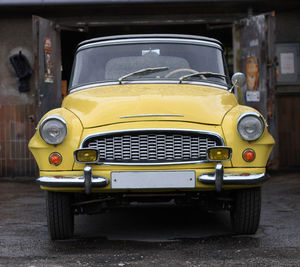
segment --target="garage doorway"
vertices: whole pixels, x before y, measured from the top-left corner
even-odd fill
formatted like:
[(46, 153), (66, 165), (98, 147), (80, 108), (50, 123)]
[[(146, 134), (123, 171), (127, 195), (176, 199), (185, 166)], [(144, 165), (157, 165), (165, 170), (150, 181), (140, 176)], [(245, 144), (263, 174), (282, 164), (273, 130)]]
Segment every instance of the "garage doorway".
[(69, 85), (69, 81), (72, 68), (73, 60), (77, 45), (84, 40), (93, 38), (113, 35), (134, 34), (151, 34), (155, 33), (157, 34), (161, 33), (172, 34), (184, 34), (199, 35), (217, 39), (223, 43), (225, 50), (225, 54), (229, 67), (230, 74), (232, 75), (233, 71), (232, 37), (232, 25), (230, 24), (216, 26), (207, 24), (195, 24), (186, 22), (186, 24), (177, 24), (175, 23), (163, 25), (121, 25), (94, 27), (80, 28), (76, 30), (71, 28), (65, 28), (61, 25), (61, 39), (62, 61), (62, 80)]
[(189, 34), (209, 37), (217, 39), (223, 43), (225, 51), (225, 55), (231, 76), (233, 71), (232, 24), (228, 23), (220, 24), (206, 22), (200, 24), (198, 20), (173, 20), (147, 21), (145, 24), (142, 20), (128, 23), (120, 22), (100, 22), (98, 25), (96, 21), (90, 25), (87, 23), (83, 25), (71, 24), (65, 24), (61, 22), (58, 24), (53, 21), (43, 18), (37, 16), (33, 16), (33, 39), (35, 59), (35, 68), (37, 71), (35, 74), (35, 82), (39, 97), (37, 103), (37, 117), (41, 118), (47, 111), (60, 106), (64, 95), (66, 95), (66, 89), (68, 86), (73, 64), (73, 60), (77, 45), (82, 41), (87, 39), (112, 35), (133, 34), (167, 33), (174, 34)]
[[(46, 19), (38, 17), (33, 17), (33, 36), (36, 36), (34, 43), (36, 54), (36, 62), (35, 66), (38, 71), (36, 75), (36, 84), (39, 89), (38, 114), (39, 118), (49, 110), (60, 106), (63, 98), (66, 93), (72, 70), (73, 60), (77, 45), (82, 41), (87, 39), (112, 35), (133, 34), (167, 33), (174, 34), (188, 34), (205, 36), (217, 39), (223, 43), (230, 76), (235, 71), (247, 72), (245, 63), (248, 57), (258, 59), (262, 58), (262, 53), (268, 52), (269, 54), (264, 58), (264, 62), (259, 62), (262, 73), (260, 83), (264, 79), (268, 84), (267, 88), (263, 87), (262, 101), (259, 103), (248, 103), (244, 99), (240, 99), (240, 103), (256, 107), (267, 119), (271, 127), (271, 133), (276, 137), (276, 113), (274, 105), (275, 101), (269, 100), (267, 95), (273, 93), (275, 84), (274, 79), (273, 56), (270, 49), (271, 44), (274, 40), (272, 33), (274, 19), (274, 15), (271, 13), (244, 19), (233, 25), (229, 22), (219, 23), (207, 21), (202, 21), (193, 19), (189, 20), (177, 20), (141, 21), (140, 20), (127, 22), (117, 21), (85, 23), (72, 23), (65, 24), (61, 22), (58, 24)], [(267, 33), (260, 39), (246, 40), (245, 36), (262, 29), (268, 29)], [(259, 49), (253, 50), (254, 45), (259, 48), (262, 43), (264, 46), (264, 50)], [(254, 54), (249, 56), (242, 51), (254, 51)], [(276, 153), (273, 153), (273, 158), (277, 160)], [(46, 63), (50, 57), (50, 64)], [(256, 93), (251, 92), (254, 97)], [(236, 55), (240, 55), (239, 59)]]

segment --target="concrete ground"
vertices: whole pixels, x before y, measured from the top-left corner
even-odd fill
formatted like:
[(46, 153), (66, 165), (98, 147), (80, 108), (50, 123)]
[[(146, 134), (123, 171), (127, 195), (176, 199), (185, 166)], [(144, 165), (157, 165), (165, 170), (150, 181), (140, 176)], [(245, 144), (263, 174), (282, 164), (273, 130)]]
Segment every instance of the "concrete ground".
[(226, 212), (213, 213), (193, 210), (189, 208), (161, 207), (152, 206), (113, 210), (108, 213), (90, 216), (77, 216), (75, 222), (75, 237), (71, 240), (54, 242), (49, 240), (46, 223), (44, 194), (31, 179), (0, 179), (0, 266), (242, 266), (300, 266), (300, 173), (278, 174), (272, 174), (270, 180), (263, 188), (263, 196), (261, 220), (259, 230), (255, 235), (247, 236), (235, 236), (231, 235), (229, 216)]

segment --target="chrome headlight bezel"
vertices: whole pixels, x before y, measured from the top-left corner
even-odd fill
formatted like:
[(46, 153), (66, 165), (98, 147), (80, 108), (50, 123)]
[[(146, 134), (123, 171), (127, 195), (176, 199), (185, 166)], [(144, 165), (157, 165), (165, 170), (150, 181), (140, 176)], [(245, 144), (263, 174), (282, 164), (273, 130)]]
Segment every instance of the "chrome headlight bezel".
[[(246, 112), (239, 116), (237, 123), (237, 130), (242, 139), (248, 141), (255, 141), (259, 139), (262, 135), (264, 131), (265, 127), (265, 122), (261, 115), (255, 112)], [(249, 118), (256, 121), (256, 126), (257, 130), (253, 134), (249, 133), (246, 132), (245, 127), (246, 120), (249, 120)]]
[[(40, 125), (39, 130), (40, 135), (44, 141), (48, 144), (55, 145), (61, 144), (65, 139), (67, 135), (67, 124), (65, 120), (61, 117), (57, 115), (53, 115), (47, 117), (42, 121)], [(51, 137), (49, 133), (46, 128), (47, 124), (52, 123), (50, 122), (54, 123), (53, 122), (57, 123), (57, 127), (59, 132), (60, 132), (58, 137)]]

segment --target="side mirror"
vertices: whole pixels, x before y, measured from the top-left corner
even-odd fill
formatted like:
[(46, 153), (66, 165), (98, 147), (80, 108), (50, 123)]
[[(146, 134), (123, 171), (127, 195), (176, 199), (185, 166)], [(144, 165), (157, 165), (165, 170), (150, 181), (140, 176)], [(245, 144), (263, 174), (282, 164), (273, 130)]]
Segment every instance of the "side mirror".
[(239, 72), (238, 72), (233, 75), (231, 80), (234, 87), (240, 88), (244, 86), (246, 82), (246, 77), (243, 73)]

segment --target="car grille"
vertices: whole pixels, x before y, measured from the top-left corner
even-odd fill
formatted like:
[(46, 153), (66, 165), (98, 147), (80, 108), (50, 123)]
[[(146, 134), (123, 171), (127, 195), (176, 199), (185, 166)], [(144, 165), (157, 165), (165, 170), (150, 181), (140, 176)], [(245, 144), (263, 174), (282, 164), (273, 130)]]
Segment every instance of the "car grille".
[(177, 131), (155, 130), (147, 131), (134, 131), (116, 132), (91, 136), (85, 139), (81, 147), (84, 148), (91, 148), (99, 150), (99, 163), (113, 163), (136, 164), (160, 164), (185, 163), (197, 161), (207, 161), (207, 148), (211, 147), (224, 145), (221, 137), (215, 134), (206, 132), (175, 130)]

